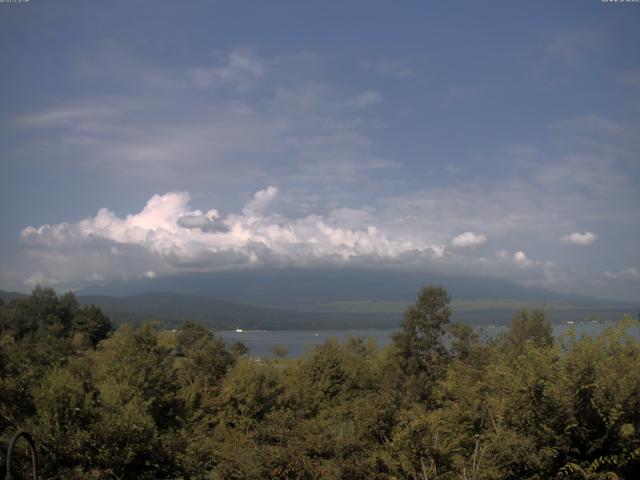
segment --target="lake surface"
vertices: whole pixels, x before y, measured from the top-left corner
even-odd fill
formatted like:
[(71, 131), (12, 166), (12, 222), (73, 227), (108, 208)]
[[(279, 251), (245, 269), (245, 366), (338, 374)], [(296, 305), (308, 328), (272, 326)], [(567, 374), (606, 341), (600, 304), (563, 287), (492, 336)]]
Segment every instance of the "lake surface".
[[(249, 349), (249, 354), (256, 357), (268, 358), (273, 356), (273, 347), (287, 347), (289, 357), (298, 357), (308, 350), (332, 337), (336, 338), (341, 342), (351, 336), (359, 336), (375, 339), (378, 346), (382, 347), (390, 344), (390, 335), (398, 329), (353, 329), (349, 330), (249, 330), (241, 332), (226, 330), (216, 332), (228, 343), (238, 341), (244, 343)], [(581, 322), (573, 325), (563, 324), (553, 324), (553, 334), (557, 338), (563, 335), (571, 325), (575, 328), (576, 336), (590, 335), (595, 336), (602, 332), (606, 328), (615, 324), (612, 322), (605, 322), (599, 323)], [(483, 326), (478, 329), (483, 337), (492, 337), (508, 328), (504, 326)], [(635, 325), (629, 330), (635, 339), (640, 340), (640, 327)]]

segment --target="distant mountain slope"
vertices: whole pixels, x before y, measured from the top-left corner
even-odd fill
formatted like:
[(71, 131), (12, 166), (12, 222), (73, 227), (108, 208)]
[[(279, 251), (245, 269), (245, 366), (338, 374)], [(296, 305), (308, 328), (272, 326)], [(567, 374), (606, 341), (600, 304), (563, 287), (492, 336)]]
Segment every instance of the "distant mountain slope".
[(123, 297), (116, 297), (100, 295), (79, 295), (78, 299), (80, 303), (97, 305), (117, 323), (136, 323), (153, 320), (157, 320), (169, 327), (180, 325), (187, 319), (216, 329), (267, 329), (346, 328), (355, 326), (364, 327), (387, 327), (397, 325), (398, 317), (390, 315), (336, 314), (260, 307), (229, 301), (169, 292), (147, 292), (140, 294)]
[(292, 320), (295, 315), (290, 312), (280, 313), (274, 310), (246, 305), (234, 302), (169, 292), (148, 292), (140, 294), (122, 297), (116, 297), (101, 295), (78, 295), (79, 303), (97, 305), (106, 313), (118, 322), (136, 322), (154, 320), (159, 320), (168, 325), (176, 325), (185, 320), (189, 320), (219, 328), (231, 328), (251, 326), (255, 328), (270, 326), (274, 328), (280, 327)]
[[(270, 329), (395, 327), (399, 325), (404, 309), (413, 302), (420, 287), (431, 283), (445, 286), (453, 296), (454, 320), (478, 324), (507, 324), (520, 308), (544, 308), (552, 322), (581, 321), (588, 319), (615, 320), (626, 314), (637, 315), (638, 305), (553, 292), (538, 288), (527, 288), (508, 281), (481, 277), (366, 269), (296, 269), (263, 269), (142, 279), (85, 289), (78, 294), (97, 294), (127, 296), (131, 299), (91, 299), (117, 319), (154, 318), (175, 324), (181, 319), (189, 318), (217, 328), (261, 328)], [(165, 301), (149, 296), (148, 291), (178, 293), (185, 296), (174, 296)]]
[[(178, 326), (188, 319), (216, 329), (323, 329), (360, 328), (394, 328), (399, 326), (404, 311), (412, 301), (377, 302), (373, 301), (335, 302), (300, 305), (289, 308), (274, 308), (260, 307), (229, 301), (168, 292), (149, 292), (125, 297), (115, 297), (94, 295), (77, 297), (82, 304), (96, 304), (117, 323), (136, 323), (153, 320), (161, 321), (167, 327)], [(617, 306), (585, 306), (557, 303), (525, 302), (486, 299), (453, 302), (453, 320), (474, 324), (507, 324), (520, 308), (543, 308), (552, 322), (595, 320), (617, 320), (626, 314), (634, 314), (633, 309)]]
[(17, 299), (27, 297), (28, 295), (22, 293), (9, 291), (0, 290), (0, 299), (6, 302)]
[[(276, 307), (257, 306), (239, 302), (172, 292), (155, 291), (125, 296), (91, 295), (77, 295), (81, 304), (96, 304), (116, 323), (137, 323), (155, 320), (170, 328), (180, 325), (187, 319), (215, 329), (326, 329), (359, 328), (394, 328), (399, 326), (403, 312), (414, 300), (374, 300), (360, 299), (302, 303), (298, 302)], [(618, 320), (625, 314), (637, 315), (638, 309), (630, 306), (600, 303), (591, 304), (576, 302), (550, 302), (535, 300), (489, 299), (453, 300), (453, 320), (476, 324), (504, 324), (509, 322), (520, 308), (544, 308), (552, 322), (592, 320)], [(8, 301), (26, 296), (20, 293), (0, 291), (0, 297)]]
[(542, 302), (556, 302), (587, 305), (620, 306), (630, 306), (622, 302), (613, 302), (575, 295), (568, 295), (537, 288), (524, 287), (508, 281), (475, 276), (458, 276), (421, 272), (408, 272), (366, 269), (261, 269), (205, 274), (193, 274), (118, 282), (103, 286), (87, 288), (78, 292), (80, 294), (131, 295), (152, 291), (166, 291), (215, 298), (221, 298), (254, 305), (286, 307), (331, 302), (360, 300), (383, 301), (413, 301), (420, 287), (429, 284), (439, 284), (447, 288), (454, 300), (499, 299)]

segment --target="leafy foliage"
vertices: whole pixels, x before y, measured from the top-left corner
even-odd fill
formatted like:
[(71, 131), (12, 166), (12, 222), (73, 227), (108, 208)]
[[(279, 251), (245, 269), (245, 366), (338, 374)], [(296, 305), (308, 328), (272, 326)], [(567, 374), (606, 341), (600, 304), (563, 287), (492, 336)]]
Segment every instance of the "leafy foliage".
[(57, 296), (53, 291), (37, 288), (29, 297), (0, 303), (0, 447), (4, 448), (15, 429), (31, 430), (38, 444), (44, 469), (42, 479), (160, 479), (164, 478), (255, 479), (548, 479), (636, 479), (640, 470), (640, 347), (628, 331), (639, 323), (628, 317), (595, 338), (569, 335), (555, 341), (543, 312), (520, 312), (505, 335), (485, 342), (468, 325), (450, 324), (450, 297), (440, 286), (423, 288), (389, 347), (380, 350), (371, 340), (355, 337), (341, 343), (331, 339), (301, 358), (287, 358), (285, 352), (270, 361), (250, 358), (242, 345), (228, 346), (209, 330), (188, 321), (177, 331), (163, 331), (158, 325), (122, 326), (114, 332), (107, 317), (97, 308), (79, 306), (72, 294)]

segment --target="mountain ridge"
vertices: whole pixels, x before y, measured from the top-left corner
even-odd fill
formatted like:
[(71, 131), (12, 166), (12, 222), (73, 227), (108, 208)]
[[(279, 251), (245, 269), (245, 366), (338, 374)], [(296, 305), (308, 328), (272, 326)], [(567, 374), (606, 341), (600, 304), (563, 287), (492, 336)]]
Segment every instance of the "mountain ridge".
[[(508, 281), (469, 276), (436, 275), (425, 272), (410, 272), (358, 270), (344, 271), (291, 269), (287, 270), (265, 270), (211, 274), (188, 275), (122, 282), (85, 288), (75, 292), (80, 304), (96, 304), (117, 323), (158, 320), (171, 329), (188, 319), (216, 329), (254, 328), (265, 329), (393, 328), (399, 326), (404, 310), (413, 302), (420, 287), (431, 283), (444, 285), (452, 295), (453, 320), (476, 324), (507, 324), (519, 309), (544, 308), (552, 322), (577, 321), (588, 319), (615, 320), (626, 314), (636, 315), (639, 309), (634, 303), (552, 292), (539, 288), (524, 287)], [(0, 291), (0, 298), (20, 298), (21, 293)]]
[(493, 299), (525, 300), (544, 302), (559, 301), (595, 305), (612, 304), (630, 306), (635, 304), (630, 302), (556, 292), (538, 287), (526, 287), (507, 280), (471, 275), (449, 275), (426, 272), (408, 272), (368, 269), (297, 269), (263, 269), (160, 277), (153, 279), (136, 279), (83, 288), (76, 292), (80, 295), (103, 294), (114, 296), (125, 296), (152, 291), (164, 291), (216, 298), (263, 306), (289, 306), (331, 301), (350, 300), (413, 300), (421, 287), (430, 284), (442, 285), (448, 290), (454, 300)]

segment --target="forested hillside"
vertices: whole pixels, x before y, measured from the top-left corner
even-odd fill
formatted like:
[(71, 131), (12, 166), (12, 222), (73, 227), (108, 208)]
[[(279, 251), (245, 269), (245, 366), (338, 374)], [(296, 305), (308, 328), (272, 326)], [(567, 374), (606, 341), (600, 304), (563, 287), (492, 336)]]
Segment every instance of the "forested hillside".
[[(52, 290), (36, 289), (30, 297), (0, 302), (0, 447), (3, 451), (16, 429), (31, 431), (38, 445), (44, 478), (67, 479), (438, 479), (633, 479), (640, 473), (640, 345), (627, 331), (639, 323), (628, 316), (597, 338), (552, 337), (550, 324), (541, 311), (519, 312), (504, 335), (483, 343), (468, 325), (451, 323), (450, 297), (443, 288), (430, 286), (421, 290), (415, 304), (406, 310), (401, 328), (388, 348), (380, 349), (365, 338), (352, 338), (341, 344), (330, 340), (301, 358), (290, 359), (282, 352), (275, 360), (250, 359), (242, 345), (226, 345), (209, 330), (189, 322), (173, 333), (154, 324), (124, 325), (114, 331), (109, 319), (96, 307), (79, 305), (72, 293), (58, 297)], [(21, 468), (27, 468), (26, 453), (20, 450)]]

